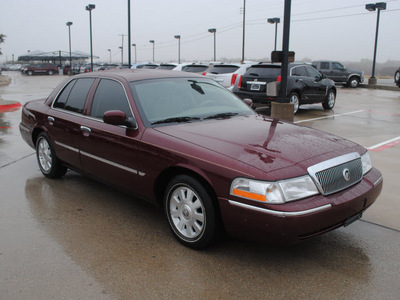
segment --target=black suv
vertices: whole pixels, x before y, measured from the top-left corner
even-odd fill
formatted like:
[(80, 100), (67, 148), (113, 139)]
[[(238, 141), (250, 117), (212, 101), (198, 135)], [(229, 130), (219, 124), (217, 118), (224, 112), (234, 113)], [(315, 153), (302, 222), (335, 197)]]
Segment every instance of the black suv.
[[(288, 67), (288, 71), (287, 94), (291, 103), (294, 103), (294, 113), (297, 113), (300, 105), (305, 104), (322, 103), (324, 109), (330, 110), (334, 107), (336, 98), (336, 88), (334, 82), (321, 74), (310, 65), (303, 63), (290, 63)], [(272, 101), (276, 100), (276, 97), (267, 95), (267, 83), (281, 82), (281, 64), (259, 63), (250, 67), (247, 72), (236, 81), (233, 92), (243, 99), (248, 98), (252, 99), (254, 107), (268, 106)]]
[(396, 72), (395, 71), (394, 80), (395, 84), (399, 87), (400, 87), (400, 66)]

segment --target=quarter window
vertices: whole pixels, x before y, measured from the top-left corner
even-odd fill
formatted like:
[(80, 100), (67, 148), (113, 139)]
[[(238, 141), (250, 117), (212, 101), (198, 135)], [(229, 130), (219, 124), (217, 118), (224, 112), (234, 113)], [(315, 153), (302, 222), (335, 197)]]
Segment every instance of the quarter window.
[(132, 116), (131, 110), (122, 85), (118, 82), (113, 80), (105, 79), (101, 79), (96, 91), (93, 101), (90, 115), (94, 117), (102, 119), (105, 112), (111, 110), (119, 110), (125, 112), (127, 118)]

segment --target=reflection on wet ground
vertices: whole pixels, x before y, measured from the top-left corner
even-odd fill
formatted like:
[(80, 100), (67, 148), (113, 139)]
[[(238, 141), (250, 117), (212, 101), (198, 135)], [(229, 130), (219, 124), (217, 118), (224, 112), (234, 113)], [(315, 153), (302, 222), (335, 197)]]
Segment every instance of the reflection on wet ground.
[[(359, 222), (348, 228), (339, 230), (292, 247), (267, 247), (226, 238), (208, 251), (198, 252), (183, 247), (175, 241), (169, 231), (161, 210), (73, 172), (69, 172), (65, 179), (54, 181), (41, 177), (27, 178), (25, 189), (26, 200), (31, 214), (40, 228), (49, 234), (79, 266), (89, 273), (110, 293), (124, 300), (136, 294), (139, 298), (190, 297), (194, 295), (200, 299), (233, 297), (238, 298), (256, 298), (261, 299), (305, 296), (311, 298), (367, 299), (372, 295), (380, 295), (376, 287), (385, 284), (394, 289), (400, 255), (397, 250), (382, 252), (382, 246), (388, 233), (377, 231), (372, 234), (367, 232), (374, 226), (364, 222)], [(379, 268), (385, 261), (388, 265), (383, 269)], [(400, 242), (394, 244), (398, 249)]]

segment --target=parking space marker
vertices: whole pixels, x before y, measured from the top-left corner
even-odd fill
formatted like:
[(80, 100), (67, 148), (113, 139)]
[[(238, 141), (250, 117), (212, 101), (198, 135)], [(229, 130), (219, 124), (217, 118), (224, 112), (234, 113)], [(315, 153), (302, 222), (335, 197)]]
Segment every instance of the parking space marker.
[(356, 110), (358, 111), (348, 112), (349, 113), (336, 114), (328, 116), (321, 117), (317, 118), (303, 120), (293, 122), (295, 123), (300, 123), (312, 121), (324, 119), (336, 117), (341, 116), (352, 114), (361, 113), (359, 112), (364, 112), (364, 110)]
[(367, 150), (372, 151), (381, 151), (386, 149), (397, 145), (400, 144), (400, 136), (395, 138), (394, 138), (384, 142), (378, 144), (367, 148)]

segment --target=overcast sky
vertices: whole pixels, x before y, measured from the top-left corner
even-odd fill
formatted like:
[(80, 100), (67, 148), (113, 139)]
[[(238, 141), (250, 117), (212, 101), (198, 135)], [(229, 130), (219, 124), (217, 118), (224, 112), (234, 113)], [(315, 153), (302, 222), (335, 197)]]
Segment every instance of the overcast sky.
[[(103, 62), (109, 62), (110, 53), (106, 49), (111, 49), (112, 61), (120, 63), (121, 59), (122, 34), (127, 35), (127, 0), (1, 0), (0, 19), (0, 33), (7, 35), (5, 43), (0, 45), (3, 54), (0, 58), (0, 63), (34, 50), (51, 51), (58, 50), (69, 51), (67, 22), (71, 20), (72, 49), (90, 53), (89, 35), (89, 13), (85, 9), (87, 4), (95, 4), (96, 8), (92, 12), (93, 36), (93, 51)], [(132, 42), (137, 44), (137, 61), (152, 61), (152, 45), (148, 40), (155, 40), (155, 61), (160, 62), (177, 61), (178, 51), (178, 42), (173, 36), (181, 34), (181, 60), (192, 61), (213, 60), (213, 34), (207, 32), (209, 28), (217, 28), (217, 58), (241, 59), (242, 49), (242, 16), (243, 0), (131, 0), (131, 18)], [(372, 59), (374, 46), (377, 12), (367, 12), (364, 5), (372, 2), (364, 0), (292, 0), (290, 35), (290, 50), (295, 51), (297, 61), (305, 58), (316, 59), (328, 59), (344, 61), (358, 61), (365, 58)], [(278, 25), (278, 51), (282, 46), (284, 0), (246, 0), (246, 32), (245, 59), (269, 58), (274, 46), (275, 26), (267, 23), (267, 18), (280, 17), (282, 22)], [(387, 11), (382, 11), (380, 21), (377, 61), (400, 60), (400, 0), (387, 0)], [(124, 61), (127, 62), (128, 37), (124, 36)], [(132, 60), (134, 60), (134, 52), (132, 47)]]

